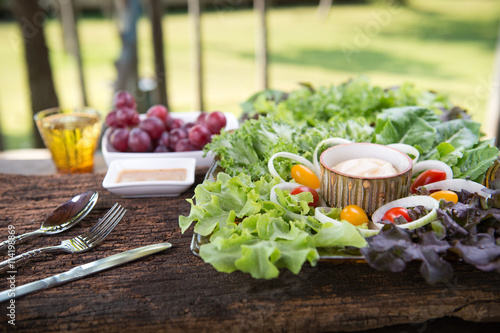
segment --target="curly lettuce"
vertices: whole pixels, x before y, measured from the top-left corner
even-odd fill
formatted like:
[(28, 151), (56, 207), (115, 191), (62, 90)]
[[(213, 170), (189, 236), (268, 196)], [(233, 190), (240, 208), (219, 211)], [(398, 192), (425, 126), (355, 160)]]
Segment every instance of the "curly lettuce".
[[(190, 215), (179, 217), (179, 225), (183, 233), (194, 223), (194, 231), (209, 238), (210, 242), (200, 246), (200, 256), (205, 262), (209, 263), (219, 271), (228, 273), (238, 270), (250, 274), (255, 278), (271, 279), (278, 276), (280, 268), (285, 268), (296, 274), (306, 262), (314, 266), (319, 258), (317, 247), (366, 247), (366, 242), (355, 227), (346, 222), (339, 227), (330, 223), (322, 224), (310, 215), (300, 220), (292, 220), (286, 217), (285, 208), (270, 201), (270, 189), (279, 182), (276, 178), (264, 177), (257, 181), (252, 181), (249, 175), (243, 174), (233, 177), (223, 173), (219, 173), (216, 180), (206, 180), (195, 188), (195, 201), (188, 199), (191, 205)], [(308, 209), (309, 192), (305, 192), (295, 203), (299, 207)], [(282, 194), (284, 200), (293, 205), (288, 196)]]
[[(314, 88), (310, 85), (304, 84), (301, 88), (289, 93), (267, 90), (254, 95), (244, 103), (245, 115), (249, 117), (260, 116), (243, 122), (239, 129), (216, 136), (204, 149), (214, 153), (221, 167), (231, 176), (235, 176), (242, 172), (248, 173), (256, 180), (268, 174), (267, 162), (272, 155), (279, 152), (287, 152), (300, 155), (312, 161), (312, 153), (319, 142), (328, 137), (341, 137), (356, 142), (370, 142), (382, 144), (401, 143), (412, 145), (421, 152), (421, 160), (436, 159), (445, 162), (452, 168), (455, 178), (463, 178), (481, 182), (487, 169), (493, 164), (498, 152), (493, 142), (481, 142), (480, 124), (469, 119), (463, 110), (452, 106), (446, 96), (432, 92), (418, 90), (412, 84), (406, 83), (398, 87), (386, 89), (372, 85), (366, 78), (358, 78), (336, 86)], [(274, 166), (283, 179), (289, 179), (293, 161), (286, 159), (278, 159)]]

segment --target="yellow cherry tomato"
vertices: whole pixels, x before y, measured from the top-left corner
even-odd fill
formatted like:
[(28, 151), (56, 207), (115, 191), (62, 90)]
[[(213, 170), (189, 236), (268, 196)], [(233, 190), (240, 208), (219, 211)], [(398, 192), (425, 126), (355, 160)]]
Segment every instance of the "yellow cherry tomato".
[(340, 216), (341, 220), (345, 220), (352, 224), (356, 226), (366, 223), (370, 222), (366, 213), (360, 206), (354, 205), (349, 205), (345, 207), (341, 210)]
[(291, 170), (291, 175), (294, 180), (298, 183), (312, 188), (314, 189), (318, 189), (320, 187), (320, 183), (318, 178), (315, 173), (308, 168), (302, 165), (294, 165)]
[(442, 199), (446, 201), (450, 201), (456, 204), (458, 201), (458, 196), (455, 192), (446, 190), (441, 190), (443, 191), (438, 191), (431, 194), (430, 193), (430, 197), (432, 197), (438, 201)]

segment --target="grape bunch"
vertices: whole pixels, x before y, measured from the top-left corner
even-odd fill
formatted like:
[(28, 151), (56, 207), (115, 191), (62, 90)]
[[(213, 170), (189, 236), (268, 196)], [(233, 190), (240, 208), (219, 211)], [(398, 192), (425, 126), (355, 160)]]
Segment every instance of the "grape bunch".
[(136, 101), (128, 91), (118, 91), (113, 97), (113, 110), (106, 116), (106, 123), (111, 129), (109, 141), (113, 148), (121, 152), (180, 152), (201, 150), (205, 145), (211, 141), (212, 135), (219, 134), (222, 128), (226, 126), (226, 118), (222, 112), (216, 111), (210, 113), (202, 112), (195, 121), (186, 123), (181, 119), (173, 118), (166, 107), (162, 105), (155, 105), (149, 108), (144, 119), (140, 119), (136, 107)]

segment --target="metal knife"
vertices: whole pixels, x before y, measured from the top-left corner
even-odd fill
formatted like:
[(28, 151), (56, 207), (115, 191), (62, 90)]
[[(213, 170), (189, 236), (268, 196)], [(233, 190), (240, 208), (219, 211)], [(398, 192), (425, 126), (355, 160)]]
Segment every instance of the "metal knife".
[(164, 243), (154, 244), (134, 249), (120, 253), (75, 267), (65, 272), (40, 280), (36, 281), (17, 287), (0, 292), (0, 303), (32, 293), (41, 290), (67, 283), (104, 270), (129, 262), (143, 257), (152, 254), (165, 250), (171, 247), (171, 243), (166, 242)]

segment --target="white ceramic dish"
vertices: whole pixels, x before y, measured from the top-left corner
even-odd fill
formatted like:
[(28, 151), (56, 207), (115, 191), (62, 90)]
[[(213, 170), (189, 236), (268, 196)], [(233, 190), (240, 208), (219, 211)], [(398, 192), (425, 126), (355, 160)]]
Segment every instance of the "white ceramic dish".
[[(110, 167), (111, 162), (117, 159), (133, 159), (156, 158), (196, 158), (196, 167), (209, 167), (213, 160), (213, 155), (209, 153), (204, 157), (204, 153), (202, 150), (198, 151), (186, 152), (151, 153), (133, 153), (116, 151), (109, 143), (108, 138), (111, 131), (109, 127), (103, 134), (101, 147), (103, 156), (107, 166)], [(200, 113), (199, 110), (195, 112), (171, 112), (172, 117), (181, 119), (188, 123), (196, 120)], [(239, 127), (238, 119), (231, 113), (224, 112), (226, 119), (226, 130), (233, 130)], [(146, 116), (142, 114), (141, 117)]]
[[(149, 197), (178, 196), (189, 188), (194, 182), (196, 158), (145, 158), (143, 159), (117, 159), (112, 161), (102, 183), (103, 187), (113, 193), (126, 198)], [(117, 182), (118, 177), (120, 173), (125, 170), (156, 170), (159, 169), (187, 169), (186, 179), (183, 181), (157, 181)]]

